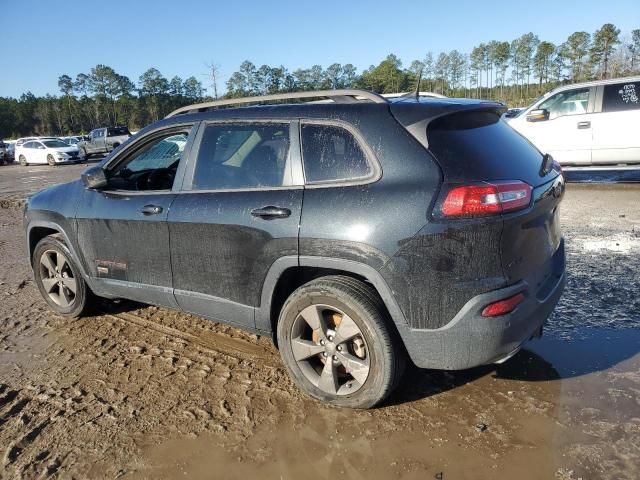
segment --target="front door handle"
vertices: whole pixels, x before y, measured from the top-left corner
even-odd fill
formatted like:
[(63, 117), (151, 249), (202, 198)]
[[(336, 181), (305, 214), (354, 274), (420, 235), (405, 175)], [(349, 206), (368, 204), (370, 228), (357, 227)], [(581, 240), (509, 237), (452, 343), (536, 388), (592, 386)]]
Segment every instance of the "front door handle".
[(577, 123), (577, 128), (580, 129), (587, 129), (591, 127), (591, 122), (589, 121), (582, 121)]
[(156, 215), (162, 213), (163, 209), (161, 206), (153, 205), (149, 204), (151, 205), (146, 205), (141, 209), (141, 213), (148, 216), (149, 215)]
[(264, 207), (255, 209), (251, 211), (251, 216), (259, 217), (264, 219), (269, 220), (277, 218), (288, 218), (291, 214), (291, 210), (284, 208), (273, 206), (266, 206)]

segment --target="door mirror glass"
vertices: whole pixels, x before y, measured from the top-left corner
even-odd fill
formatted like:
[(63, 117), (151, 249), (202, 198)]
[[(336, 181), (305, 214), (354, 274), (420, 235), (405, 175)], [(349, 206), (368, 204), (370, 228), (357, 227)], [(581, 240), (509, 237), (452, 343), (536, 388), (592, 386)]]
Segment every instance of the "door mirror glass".
[(89, 189), (93, 189), (97, 190), (102, 188), (107, 185), (107, 179), (104, 171), (101, 166), (93, 166), (82, 173), (81, 177), (86, 188)]
[(546, 109), (536, 109), (529, 112), (526, 117), (526, 120), (530, 122), (534, 122), (545, 121), (549, 119), (549, 111)]

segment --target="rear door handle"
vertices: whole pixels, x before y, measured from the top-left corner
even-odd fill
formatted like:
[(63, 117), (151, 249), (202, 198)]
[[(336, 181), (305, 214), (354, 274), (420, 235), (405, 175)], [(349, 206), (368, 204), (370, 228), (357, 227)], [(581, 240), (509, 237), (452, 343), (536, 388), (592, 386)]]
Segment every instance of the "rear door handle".
[(288, 218), (291, 214), (291, 210), (284, 208), (273, 206), (266, 206), (264, 207), (255, 209), (251, 211), (251, 216), (259, 217), (264, 219), (269, 220), (277, 218)]
[(587, 129), (591, 127), (591, 122), (589, 121), (582, 121), (577, 123), (577, 128), (580, 129)]
[(153, 205), (149, 204), (151, 205), (146, 205), (139, 211), (145, 215), (156, 215), (162, 213), (163, 209), (161, 206)]

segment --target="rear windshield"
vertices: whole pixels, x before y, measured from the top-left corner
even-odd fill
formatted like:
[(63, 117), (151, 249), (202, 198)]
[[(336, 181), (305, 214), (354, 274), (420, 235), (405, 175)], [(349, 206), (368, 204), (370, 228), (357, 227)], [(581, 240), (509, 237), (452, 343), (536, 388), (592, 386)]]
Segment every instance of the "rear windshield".
[(108, 133), (106, 134), (109, 136), (113, 136), (130, 135), (130, 133), (127, 127), (111, 127), (107, 129)]
[(497, 112), (479, 111), (451, 114), (435, 120), (429, 124), (427, 132), (429, 148), (440, 164), (447, 182), (460, 182), (494, 180), (522, 180), (535, 187), (547, 181), (540, 176), (543, 156), (533, 145), (505, 123)]

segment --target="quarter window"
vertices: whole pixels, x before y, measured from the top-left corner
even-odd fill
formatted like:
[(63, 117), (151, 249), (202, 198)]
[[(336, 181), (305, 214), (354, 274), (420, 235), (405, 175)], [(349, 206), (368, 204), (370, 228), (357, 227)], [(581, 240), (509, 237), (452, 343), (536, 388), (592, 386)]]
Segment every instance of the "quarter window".
[(602, 112), (611, 112), (631, 110), (635, 110), (640, 109), (640, 82), (629, 82), (620, 84), (606, 85), (604, 89)]
[(587, 113), (589, 97), (589, 89), (585, 88), (560, 92), (541, 103), (538, 108), (549, 110), (549, 120), (562, 116), (583, 114)]
[(307, 183), (320, 183), (324, 182), (360, 180), (370, 176), (373, 172), (364, 152), (352, 134), (344, 128), (338, 126), (326, 125), (302, 124), (302, 135), (301, 135), (305, 177)]
[(291, 184), (290, 176), (286, 175), (289, 156), (289, 124), (210, 124), (205, 129), (199, 149), (192, 185), (192, 189), (201, 190), (269, 188)]

